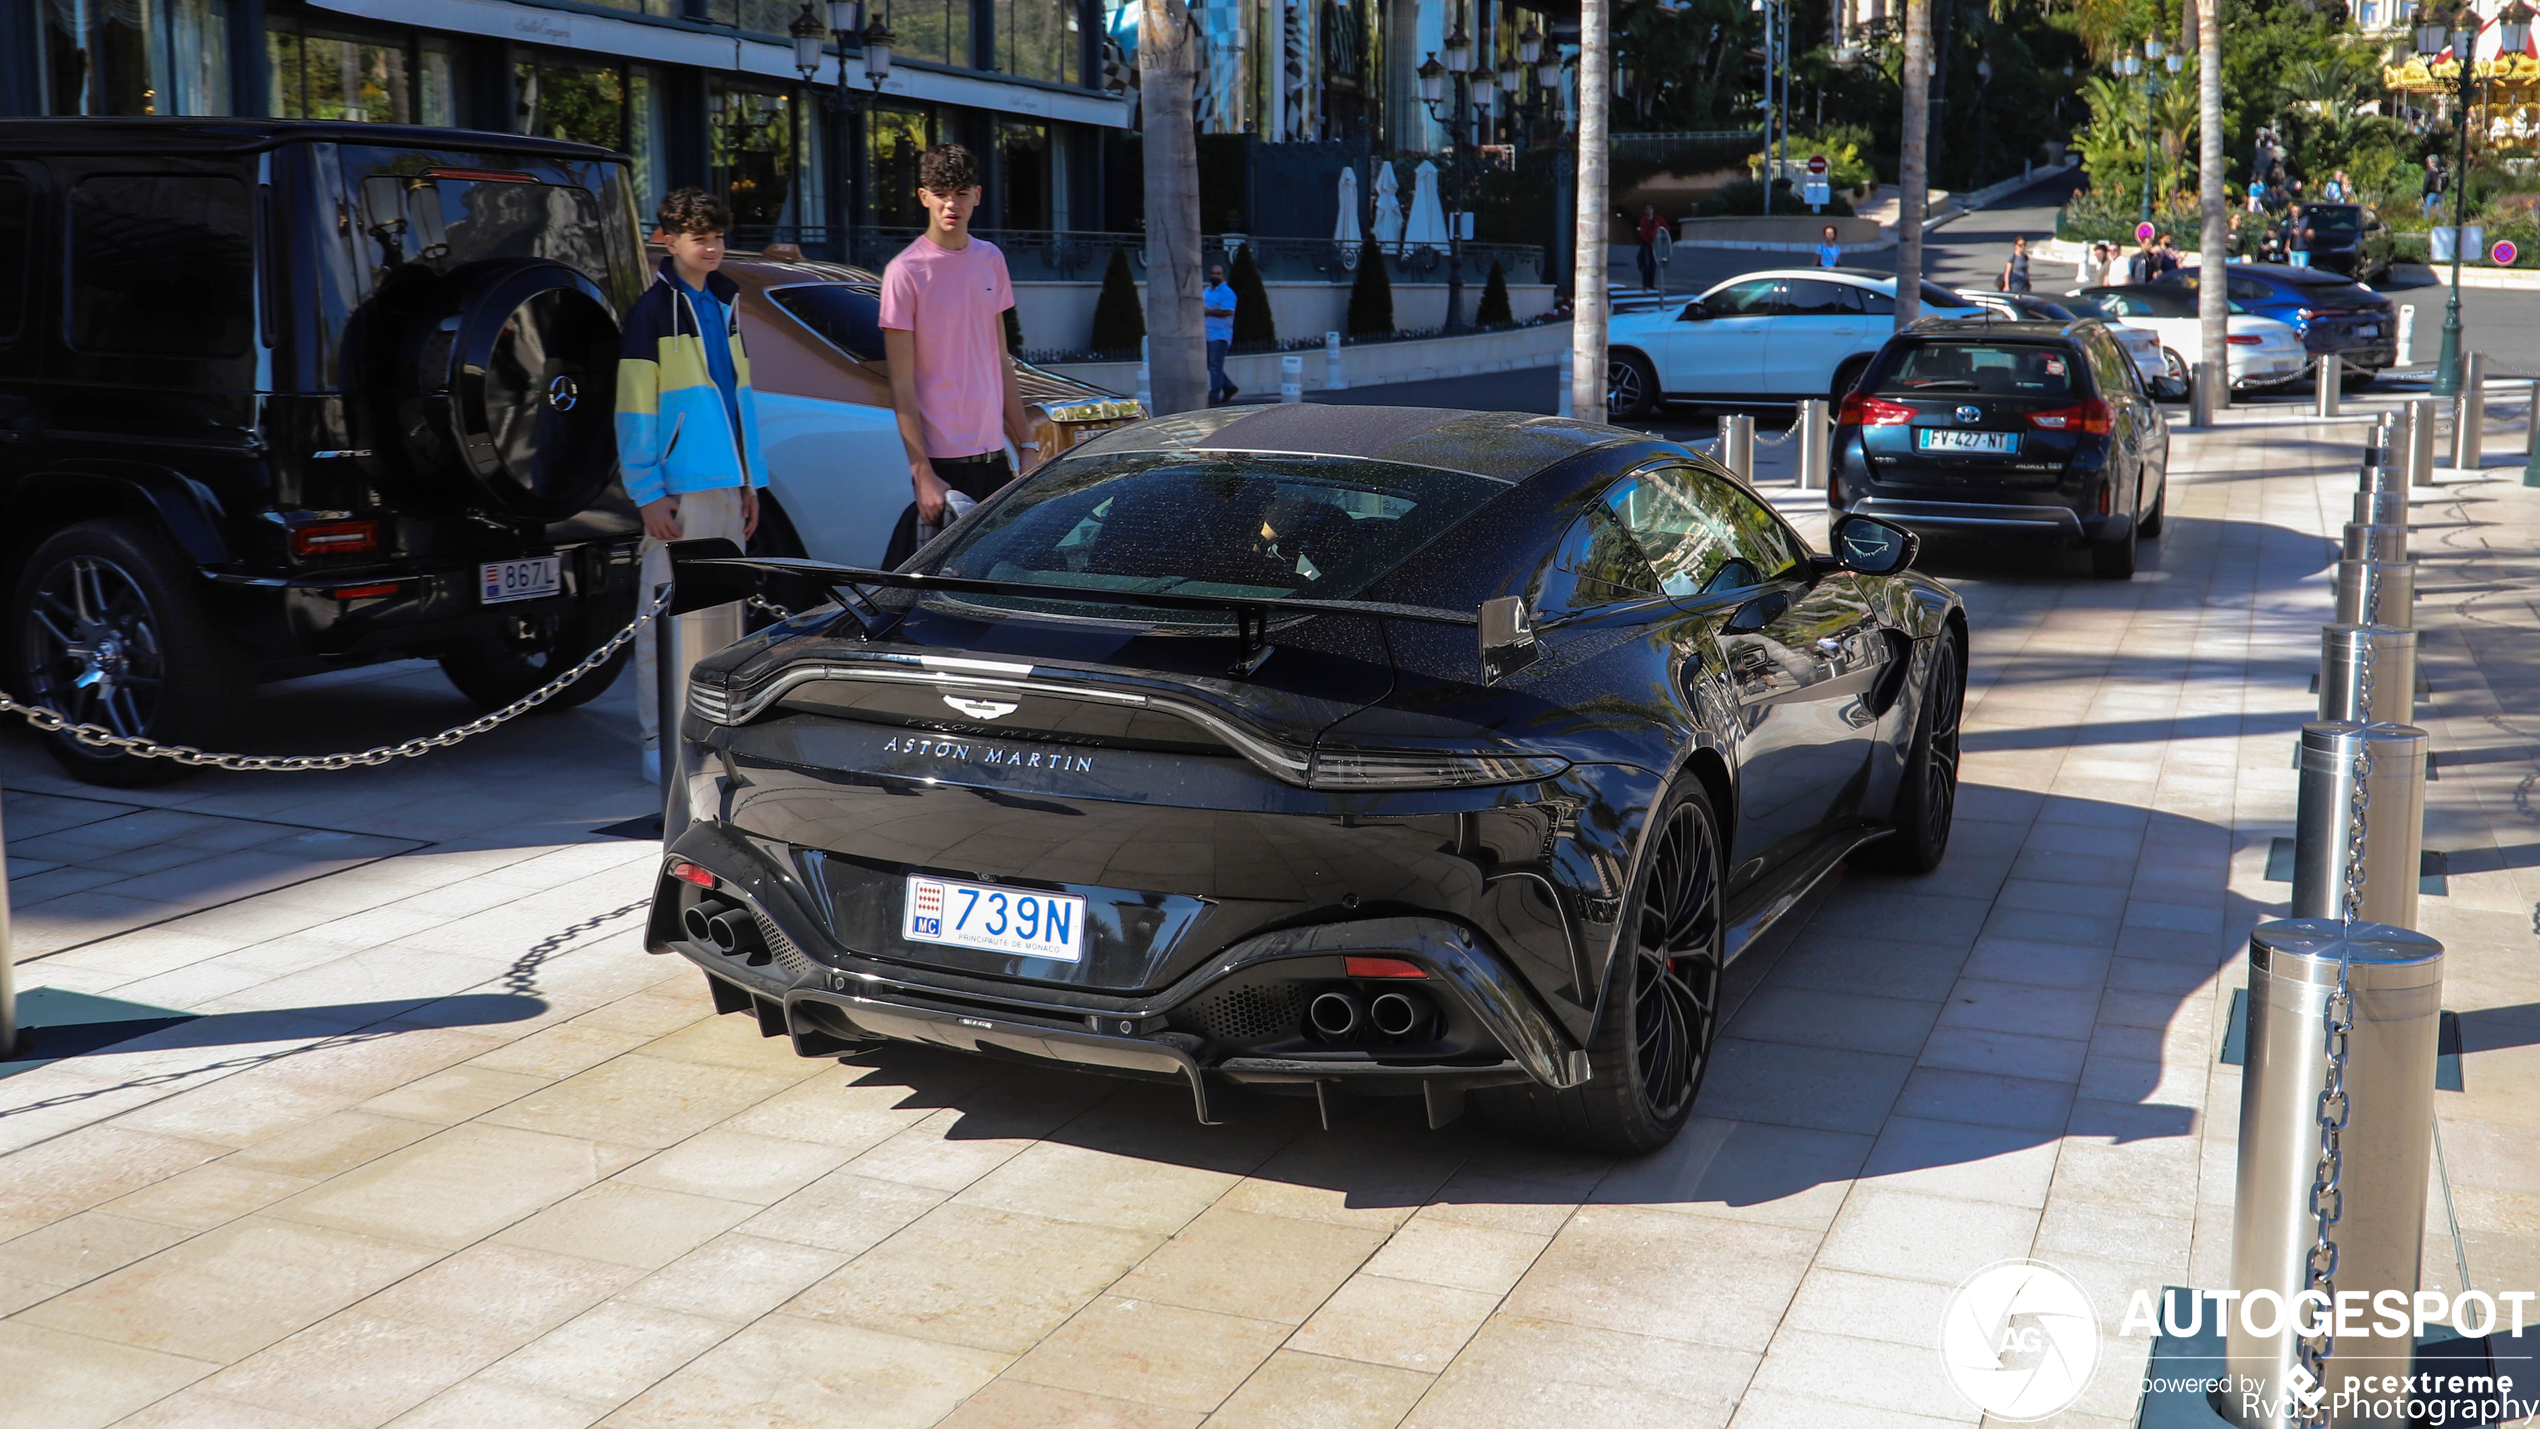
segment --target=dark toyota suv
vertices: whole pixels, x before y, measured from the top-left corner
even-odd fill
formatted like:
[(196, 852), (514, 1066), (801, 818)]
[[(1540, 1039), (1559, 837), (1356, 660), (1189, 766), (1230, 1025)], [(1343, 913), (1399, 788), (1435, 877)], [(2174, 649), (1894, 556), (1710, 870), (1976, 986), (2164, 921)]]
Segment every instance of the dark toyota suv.
[[(9, 692), (119, 733), (210, 747), (226, 740), (254, 682), (397, 657), (434, 657), (462, 693), (489, 709), (512, 701), (592, 652), (633, 614), (639, 525), (617, 482), (611, 419), (619, 317), (648, 281), (624, 158), (593, 147), (512, 136), (379, 125), (246, 120), (0, 120), (0, 495), (12, 518), (0, 538)], [(174, 776), (181, 766), (97, 750), (56, 734), (51, 752), (79, 777), (113, 785)], [(552, 703), (576, 704), (604, 690), (613, 667), (581, 681)]]
[(2159, 535), (2164, 516), (2168, 428), (2133, 364), (2096, 319), (2071, 322), (1958, 320), (1922, 322), (1888, 340), (1839, 410), (1827, 497), (1834, 512), (1861, 512), (1924, 531), (1997, 534), (2088, 545), (2097, 576), (2122, 580), (2135, 573), (2138, 537)]

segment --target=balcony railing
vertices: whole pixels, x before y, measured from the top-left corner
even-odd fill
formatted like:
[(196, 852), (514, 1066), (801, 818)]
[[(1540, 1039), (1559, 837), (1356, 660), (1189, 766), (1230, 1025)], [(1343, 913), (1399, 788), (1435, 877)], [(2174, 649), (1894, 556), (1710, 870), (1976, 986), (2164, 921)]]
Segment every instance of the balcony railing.
[[(1078, 231), (974, 229), (972, 233), (995, 244), (1006, 258), (1011, 279), (1020, 282), (1099, 282), (1115, 249), (1126, 249), (1135, 275), (1143, 282), (1146, 264), (1143, 234)], [(1362, 249), (1333, 240), (1209, 235), (1202, 239), (1204, 261), (1231, 261), (1235, 248), (1250, 245), (1265, 282), (1353, 282)], [(834, 242), (830, 228), (788, 227), (735, 229), (734, 246), (747, 250), (773, 243), (797, 243), (808, 256), (843, 261), (878, 272), (923, 231), (913, 227), (873, 227), (857, 230), (845, 244)], [(1466, 282), (1479, 287), (1496, 260), (1512, 285), (1544, 282), (1544, 251), (1539, 246), (1468, 242), (1462, 245)], [(1380, 248), (1394, 283), (1446, 283), (1448, 255), (1444, 245), (1398, 244)]]

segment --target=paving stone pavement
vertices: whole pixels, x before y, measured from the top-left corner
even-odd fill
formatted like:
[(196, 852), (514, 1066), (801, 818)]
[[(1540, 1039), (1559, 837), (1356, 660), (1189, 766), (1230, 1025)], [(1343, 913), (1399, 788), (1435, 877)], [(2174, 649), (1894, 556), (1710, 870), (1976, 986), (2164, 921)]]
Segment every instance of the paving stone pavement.
[[(2100, 1369), (2064, 1426), (2129, 1424), (2147, 1344), (2114, 1332), (2131, 1290), (2225, 1282), (2239, 1073), (2216, 1056), (2248, 929), (2283, 906), (2265, 857), (2294, 814), (2289, 745), (2304, 718), (2358, 429), (2282, 424), (2179, 436), (2171, 531), (2133, 583), (2094, 582), (2081, 556), (1933, 543), (1924, 562), (1965, 591), (1974, 627), (1964, 790), (1949, 860), (1929, 878), (1847, 877), (1732, 973), (1737, 1002), (1693, 1126), (1661, 1155), (1623, 1164), (1520, 1144), (1470, 1120), (1431, 1134), (1407, 1104), (1369, 1103), (1327, 1134), (1303, 1104), (1241, 1097), (1227, 1126), (1193, 1126), (1186, 1094), (903, 1047), (815, 1063), (712, 1011), (694, 969), (642, 954), (635, 933), (656, 846), (591, 831), (643, 811), (628, 690), (390, 771), (203, 777), (151, 791), (103, 792), (63, 780), (23, 736), (0, 738), (29, 1004), (76, 993), (201, 1015), (124, 1045), (0, 1078), (0, 1426), (1046, 1426), (1913, 1426), (1979, 1422), (1944, 1382), (1933, 1342), (1949, 1288), (1991, 1260), (2034, 1255), (2080, 1278), (2107, 1320)], [(2533, 919), (2540, 900), (2540, 495), (2506, 469), (2416, 494), (2427, 725), (2439, 757), (2426, 834), (2451, 871), (2422, 920), (2450, 949), (2445, 1005), (2463, 1014), (2465, 1091), (2438, 1094), (2462, 1257), (2479, 1288), (2540, 1288), (2540, 990)], [(255, 721), (276, 751), (357, 745), (434, 729), (466, 713), (430, 667), (404, 664), (266, 690)], [(2428, 1284), (2453, 1286), (2456, 1244), (2437, 1198), (2424, 1251)]]

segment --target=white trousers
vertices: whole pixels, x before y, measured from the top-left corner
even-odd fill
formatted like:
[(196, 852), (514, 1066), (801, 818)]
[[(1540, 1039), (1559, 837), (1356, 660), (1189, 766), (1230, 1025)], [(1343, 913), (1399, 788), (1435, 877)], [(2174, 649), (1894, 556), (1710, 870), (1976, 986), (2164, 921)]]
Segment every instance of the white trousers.
[[(745, 545), (742, 491), (738, 487), (677, 495), (678, 519), (684, 539), (720, 537)], [(639, 725), (644, 749), (659, 749), (659, 662), (658, 622), (646, 624), (636, 636)], [(671, 569), (665, 543), (647, 536), (641, 547), (641, 584), (647, 606), (671, 580)], [(731, 638), (739, 638), (741, 607), (737, 604), (698, 614), (720, 614), (728, 611)]]

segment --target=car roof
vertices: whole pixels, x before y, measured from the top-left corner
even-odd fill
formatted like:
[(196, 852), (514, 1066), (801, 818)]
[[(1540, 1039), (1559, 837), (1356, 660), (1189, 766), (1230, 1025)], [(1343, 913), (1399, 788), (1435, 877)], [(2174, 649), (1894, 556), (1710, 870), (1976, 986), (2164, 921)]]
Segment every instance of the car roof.
[(1588, 450), (1615, 445), (1652, 444), (1647, 435), (1600, 424), (1538, 414), (1447, 409), (1290, 403), (1233, 406), (1182, 413), (1118, 429), (1074, 450), (1112, 454), (1183, 451), (1305, 455), (1363, 459), (1462, 471), (1516, 484)]
[(1905, 334), (1918, 337), (2013, 338), (2024, 340), (2076, 337), (2084, 327), (2105, 327), (2097, 318), (2078, 318), (2070, 322), (2034, 319), (1933, 318), (1918, 320)]
[(514, 153), (580, 161), (625, 159), (613, 150), (582, 143), (484, 131), (349, 121), (134, 116), (116, 117), (10, 119), (0, 122), (0, 152), (25, 154), (114, 153), (176, 154), (253, 152), (299, 142), (336, 142), (369, 146)]

